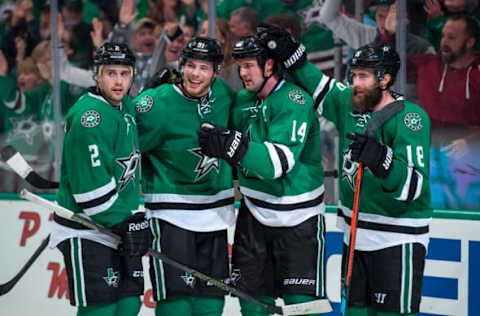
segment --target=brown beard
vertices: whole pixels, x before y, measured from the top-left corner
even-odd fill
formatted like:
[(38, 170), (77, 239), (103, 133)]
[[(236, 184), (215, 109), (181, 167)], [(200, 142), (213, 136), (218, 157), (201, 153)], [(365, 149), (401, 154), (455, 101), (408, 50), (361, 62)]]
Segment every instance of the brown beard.
[(354, 88), (351, 100), (353, 109), (357, 112), (364, 113), (372, 111), (375, 107), (380, 101), (382, 97), (382, 91), (377, 85), (373, 89), (363, 90), (364, 95), (360, 97), (356, 95), (357, 88)]

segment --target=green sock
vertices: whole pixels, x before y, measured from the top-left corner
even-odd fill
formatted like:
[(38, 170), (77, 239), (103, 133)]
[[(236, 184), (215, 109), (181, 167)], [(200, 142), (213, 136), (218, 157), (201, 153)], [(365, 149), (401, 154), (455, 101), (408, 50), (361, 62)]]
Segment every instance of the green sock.
[(118, 316), (134, 316), (138, 315), (141, 305), (140, 297), (138, 296), (131, 296), (120, 299), (116, 304), (116, 311), (115, 315)]
[(94, 305), (83, 307), (78, 307), (77, 312), (77, 316), (115, 316), (116, 305), (117, 304), (114, 303), (110, 304), (98, 305)]
[[(242, 316), (255, 316), (268, 315), (272, 314), (271, 312), (260, 306), (249, 301), (243, 300), (245, 299), (240, 299), (241, 312)], [(272, 305), (275, 303), (275, 299), (272, 297), (263, 296), (258, 298), (261, 301)]]
[(374, 316), (376, 315), (376, 311), (374, 309), (366, 307), (347, 307), (347, 316)]
[(215, 297), (193, 297), (192, 300), (193, 307), (193, 311), (192, 316), (221, 316), (223, 312), (224, 304), (225, 302), (223, 297)]
[(175, 298), (156, 302), (155, 313), (156, 316), (173, 315), (182, 315), (189, 316), (192, 312), (192, 308), (190, 299), (186, 297), (179, 297)]

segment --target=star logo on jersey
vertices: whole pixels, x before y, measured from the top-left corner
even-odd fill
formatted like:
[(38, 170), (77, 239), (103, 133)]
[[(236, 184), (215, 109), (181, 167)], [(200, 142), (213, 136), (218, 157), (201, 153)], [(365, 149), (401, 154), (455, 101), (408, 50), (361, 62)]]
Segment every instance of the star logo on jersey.
[(302, 105), (306, 103), (306, 101), (304, 95), (300, 90), (295, 89), (290, 91), (289, 91), (288, 95), (291, 100), (296, 103)]
[(324, 1), (316, 0), (314, 0), (311, 6), (306, 7), (304, 10), (299, 11), (299, 15), (301, 15), (305, 24), (308, 30), (312, 24), (322, 24), (319, 22), (320, 18), (320, 14), (322, 7)]
[(24, 139), (29, 145), (33, 145), (33, 140), (34, 136), (37, 132), (39, 125), (34, 121), (34, 117), (35, 116), (31, 115), (25, 118), (10, 118), (10, 120), (13, 125), (11, 132), (7, 138), (6, 142), (10, 142), (17, 139)]
[(343, 159), (342, 174), (342, 178), (346, 180), (350, 185), (352, 189), (353, 191), (355, 186), (355, 181), (358, 168), (358, 163), (351, 160), (351, 150), (349, 149), (345, 151), (344, 150)]
[(195, 278), (191, 273), (187, 272), (184, 275), (180, 276), (187, 286), (194, 288)]
[(353, 119), (354, 120), (357, 127), (363, 128), (367, 126), (367, 124), (371, 117), (369, 113), (355, 113), (351, 112), (350, 115)]
[(137, 149), (136, 151), (132, 152), (129, 157), (125, 158), (119, 158), (115, 161), (122, 166), (123, 170), (122, 174), (119, 180), (120, 184), (119, 191), (123, 190), (128, 184), (131, 180), (134, 181), (136, 177), (136, 170), (140, 163), (140, 157), (141, 157), (140, 153)]
[(144, 113), (150, 111), (153, 105), (153, 98), (149, 95), (145, 95), (140, 98), (140, 100), (136, 103), (135, 107), (136, 111), (140, 113)]
[(99, 125), (101, 121), (101, 117), (99, 113), (97, 111), (93, 110), (88, 110), (82, 114), (80, 121), (81, 121), (82, 126), (89, 128), (92, 128)]
[(118, 287), (120, 279), (120, 274), (118, 271), (114, 271), (113, 268), (108, 268), (107, 271), (107, 276), (103, 277), (104, 281), (106, 282), (109, 287)]
[(200, 159), (196, 166), (194, 171), (196, 172), (195, 182), (197, 181), (210, 172), (210, 170), (215, 169), (216, 169), (217, 173), (219, 172), (219, 162), (217, 158), (213, 158), (206, 155), (201, 151), (201, 148), (195, 148), (187, 150), (191, 152), (191, 153), (200, 158)]
[(423, 127), (421, 116), (417, 113), (407, 113), (404, 118), (404, 122), (407, 127), (413, 131), (418, 131), (422, 129)]

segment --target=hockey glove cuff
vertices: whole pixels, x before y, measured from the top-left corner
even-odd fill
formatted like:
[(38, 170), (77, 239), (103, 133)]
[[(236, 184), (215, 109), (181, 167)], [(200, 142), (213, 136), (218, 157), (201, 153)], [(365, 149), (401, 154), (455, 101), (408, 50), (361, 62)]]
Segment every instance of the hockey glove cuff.
[(273, 58), (276, 61), (282, 63), (286, 70), (297, 69), (307, 61), (307, 55), (305, 46), (300, 43), (287, 32), (282, 29), (272, 25), (262, 23), (257, 28), (257, 33), (263, 45), (267, 49), (269, 57)]
[(228, 162), (231, 166), (236, 166), (245, 155), (247, 153), (249, 142), (249, 136), (243, 136), (240, 132), (224, 128), (220, 126), (215, 126), (204, 122), (201, 127), (197, 132), (199, 145), (203, 153), (210, 157), (222, 158)]
[(151, 246), (152, 237), (150, 229), (149, 222), (145, 217), (144, 212), (139, 212), (130, 216), (123, 222), (115, 226), (112, 230), (122, 237), (122, 242), (119, 246), (119, 251), (123, 256), (141, 257), (146, 253)]
[(354, 161), (361, 162), (370, 169), (370, 170), (376, 177), (383, 178), (387, 177), (392, 167), (393, 161), (393, 152), (391, 148), (381, 143), (374, 137), (356, 133), (350, 133), (346, 136), (353, 141), (348, 148), (351, 150), (351, 160)]

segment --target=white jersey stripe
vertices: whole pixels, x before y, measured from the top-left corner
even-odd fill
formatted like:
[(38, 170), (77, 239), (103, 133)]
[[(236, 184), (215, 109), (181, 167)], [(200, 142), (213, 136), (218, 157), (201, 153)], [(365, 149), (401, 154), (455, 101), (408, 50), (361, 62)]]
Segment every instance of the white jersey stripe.
[(290, 149), (286, 146), (281, 144), (275, 143), (274, 144), (274, 145), (281, 149), (284, 153), (287, 159), (288, 167), (286, 171), (286, 173), (290, 172), (291, 171), (295, 164), (295, 159), (293, 154)]
[(83, 193), (77, 194), (73, 194), (74, 198), (77, 203), (83, 203), (91, 201), (101, 197), (107, 194), (113, 190), (116, 189), (116, 183), (114, 178), (112, 177), (110, 181), (110, 182), (105, 185), (90, 191)]
[(92, 216), (107, 210), (114, 204), (118, 197), (118, 195), (116, 192), (110, 199), (103, 203), (99, 205), (93, 207), (85, 208), (83, 210), (88, 216)]
[(276, 150), (275, 149), (274, 145), (268, 142), (264, 142), (265, 146), (266, 146), (269, 153), (270, 159), (272, 163), (274, 170), (274, 174), (273, 178), (275, 179), (279, 178), (282, 174), (282, 168), (281, 164), (280, 159)]
[(395, 199), (402, 201), (406, 201), (407, 200), (411, 182), (413, 169), (412, 167), (407, 167), (407, 177), (402, 189), (400, 196)]

